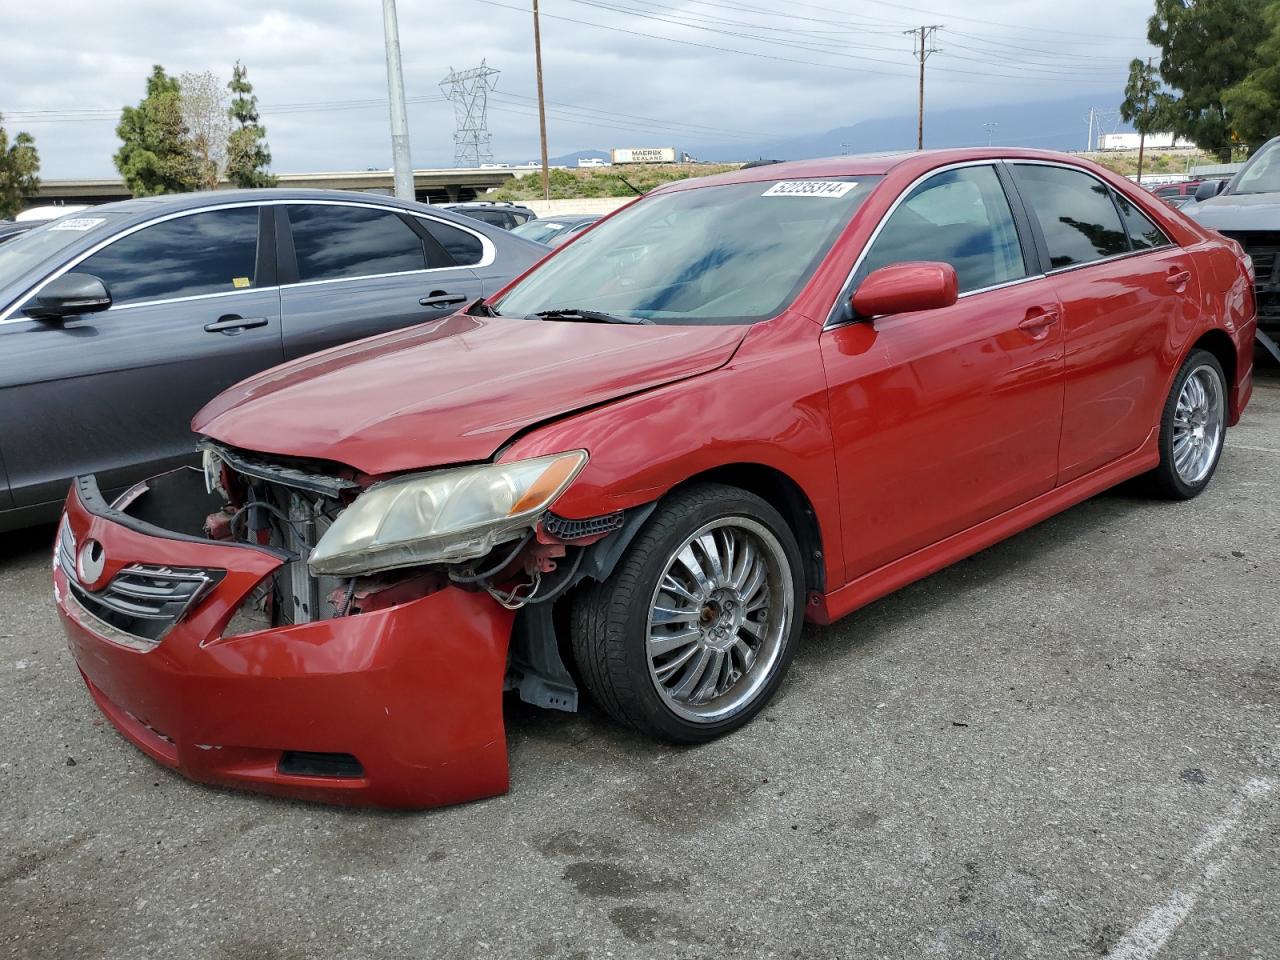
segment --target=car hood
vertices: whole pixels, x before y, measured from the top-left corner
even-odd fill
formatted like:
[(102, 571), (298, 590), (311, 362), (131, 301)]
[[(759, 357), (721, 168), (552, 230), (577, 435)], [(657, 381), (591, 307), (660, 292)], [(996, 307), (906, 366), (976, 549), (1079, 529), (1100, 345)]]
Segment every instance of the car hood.
[(1259, 193), (1255, 194), (1227, 194), (1188, 205), (1181, 210), (1200, 224), (1211, 229), (1234, 231), (1280, 231), (1280, 193)]
[(223, 443), (246, 450), (339, 462), (371, 475), (491, 458), (503, 443), (526, 426), (717, 368), (728, 361), (749, 328), (745, 326), (688, 326), (624, 325), (479, 317), (457, 314), (441, 320), (321, 352), (272, 369), (235, 385), (205, 406), (192, 421), (193, 429)]

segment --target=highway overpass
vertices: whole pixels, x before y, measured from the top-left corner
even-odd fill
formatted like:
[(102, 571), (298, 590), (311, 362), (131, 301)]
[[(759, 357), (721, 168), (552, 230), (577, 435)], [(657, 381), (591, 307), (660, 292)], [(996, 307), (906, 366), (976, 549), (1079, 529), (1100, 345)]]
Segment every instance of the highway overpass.
[[(415, 192), (418, 200), (425, 202), (442, 202), (474, 199), (488, 189), (498, 186), (516, 176), (512, 169), (475, 168), (423, 169), (414, 171)], [(26, 206), (59, 203), (93, 204), (128, 199), (131, 195), (121, 178), (106, 179), (42, 180), (36, 192), (23, 198)], [(278, 174), (279, 187), (349, 190), (389, 194), (393, 192), (393, 175), (388, 170)], [(232, 185), (225, 181), (220, 188), (229, 189)]]

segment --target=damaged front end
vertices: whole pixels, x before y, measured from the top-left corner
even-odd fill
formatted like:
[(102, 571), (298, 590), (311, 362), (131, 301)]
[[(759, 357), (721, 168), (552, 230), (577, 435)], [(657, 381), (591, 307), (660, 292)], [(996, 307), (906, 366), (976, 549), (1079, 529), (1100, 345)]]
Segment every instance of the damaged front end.
[[(270, 458), (207, 441), (203, 471), (184, 469), (143, 482), (107, 506), (91, 477), (78, 480), (69, 499), (55, 554), (55, 590), (72, 649), (98, 706), (128, 738), (154, 758), (195, 779), (326, 801), (423, 808), (505, 792), (507, 767), (501, 700), (505, 688), (544, 708), (576, 710), (578, 693), (560, 657), (551, 613), (553, 602), (586, 576), (604, 577), (645, 511), (581, 520), (558, 518), (549, 508), (587, 462), (584, 451), (505, 464), (488, 463), (376, 480), (334, 463)], [(165, 607), (162, 592), (176, 587), (183, 594)]]

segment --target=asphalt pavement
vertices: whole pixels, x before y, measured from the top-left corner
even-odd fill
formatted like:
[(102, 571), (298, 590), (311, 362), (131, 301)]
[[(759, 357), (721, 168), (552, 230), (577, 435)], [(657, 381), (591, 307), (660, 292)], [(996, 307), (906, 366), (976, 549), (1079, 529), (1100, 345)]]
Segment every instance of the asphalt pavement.
[(1185, 505), (1151, 501), (1129, 488), (1103, 495), (824, 629), (808, 629), (787, 682), (765, 714), (727, 740), (679, 750), (622, 731), (592, 709), (573, 716), (508, 705), (512, 790), (504, 798), (413, 814), (343, 810), (197, 786), (155, 765), (105, 724), (84, 691), (55, 618), (48, 573), (51, 528), (0, 537), (0, 957), (261, 960), (409, 958), (1059, 958), (1280, 958), (1280, 377), (1261, 381), (1242, 425), (1230, 432), (1218, 475), (1205, 495)]

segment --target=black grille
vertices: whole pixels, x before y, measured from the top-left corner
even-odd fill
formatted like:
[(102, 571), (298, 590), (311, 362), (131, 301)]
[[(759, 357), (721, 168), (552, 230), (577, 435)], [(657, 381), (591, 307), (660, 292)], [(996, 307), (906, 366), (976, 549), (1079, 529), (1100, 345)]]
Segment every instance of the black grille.
[(138, 639), (155, 643), (222, 579), (226, 571), (214, 569), (135, 564), (122, 568), (102, 590), (92, 592), (80, 583), (76, 565), (76, 543), (69, 526), (64, 523), (58, 543), (59, 560), (74, 596), (85, 610), (104, 623)]
[(573, 540), (611, 532), (621, 527), (624, 521), (624, 513), (617, 513), (582, 519), (567, 519), (548, 512), (542, 522), (542, 526), (547, 533), (564, 540)]
[(329, 753), (298, 751), (284, 751), (278, 764), (278, 771), (286, 775), (343, 778), (359, 778), (364, 776), (363, 767), (355, 756), (345, 753)]

